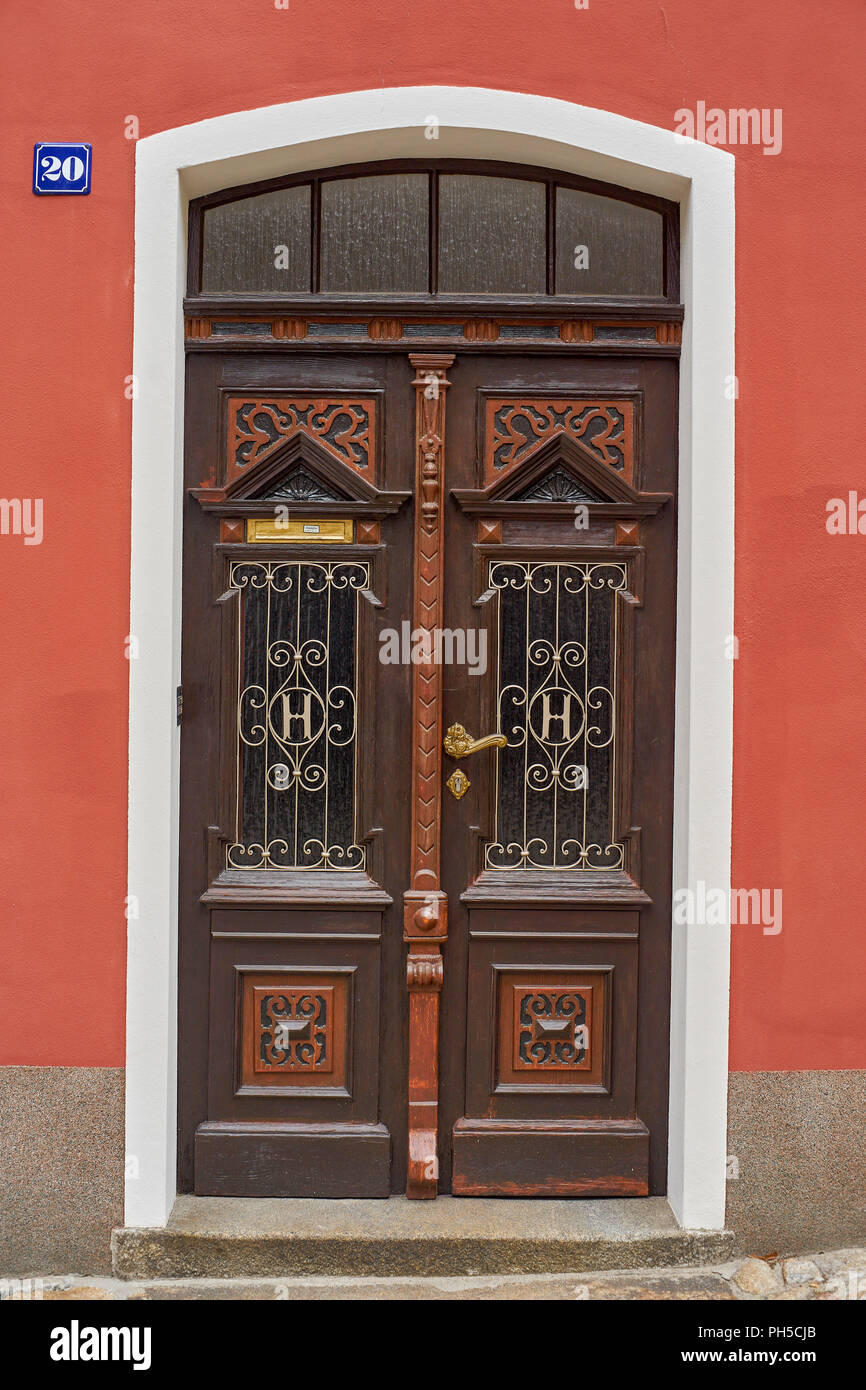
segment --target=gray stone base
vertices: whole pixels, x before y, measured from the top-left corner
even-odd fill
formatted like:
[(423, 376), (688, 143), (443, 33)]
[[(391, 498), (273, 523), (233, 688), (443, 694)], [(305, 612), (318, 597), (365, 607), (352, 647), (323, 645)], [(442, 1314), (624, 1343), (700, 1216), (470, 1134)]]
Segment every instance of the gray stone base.
[(727, 1225), (734, 1230), (739, 1247), (753, 1254), (788, 1253), (858, 1245), (866, 1242), (866, 1155), (863, 1148), (866, 1129), (866, 1071), (826, 1071), (732, 1073), (729, 1079), (729, 1154), (735, 1161), (739, 1176), (728, 1182)]
[[(228, 1203), (202, 1198), (213, 1217), (190, 1222), (190, 1198), (183, 1198), (168, 1230), (119, 1232), (116, 1258), (126, 1277), (197, 1277), (218, 1272), (213, 1260), (224, 1236), (231, 1233), (223, 1275), (305, 1274), (533, 1273), (718, 1261), (729, 1257), (730, 1236), (681, 1232), (669, 1214), (659, 1222), (662, 1199), (597, 1202), (490, 1202), (483, 1207), (513, 1214), (496, 1219), (506, 1236), (470, 1213), (474, 1198), (407, 1204), (427, 1222), (427, 1235), (419, 1241), (395, 1215), (398, 1199), (376, 1204), (362, 1231), (288, 1232), (269, 1198), (252, 1204), (258, 1212), (250, 1229), (220, 1229)], [(90, 1276), (110, 1271), (109, 1232), (123, 1220), (123, 1071), (105, 1068), (0, 1067), (0, 1269), (6, 1274), (55, 1274), (73, 1270)], [(729, 1090), (729, 1149), (740, 1175), (728, 1183), (728, 1221), (739, 1249), (758, 1255), (838, 1248), (866, 1242), (866, 1181), (862, 1139), (866, 1126), (866, 1071), (732, 1073)], [(519, 1208), (533, 1208), (532, 1225), (520, 1230)], [(353, 1203), (330, 1203), (342, 1220)], [(459, 1209), (461, 1231), (448, 1228), (454, 1208)]]
[(286, 1275), (373, 1276), (472, 1276), (484, 1274), (536, 1274), (718, 1262), (729, 1259), (733, 1248), (730, 1233), (682, 1231), (663, 1198), (567, 1201), (473, 1199), (445, 1197), (427, 1203), (395, 1197), (382, 1201), (179, 1197), (166, 1229), (127, 1228), (114, 1232), (114, 1273), (125, 1279), (245, 1278)]
[(8, 1274), (79, 1272), (93, 1274), (110, 1271), (110, 1230), (122, 1220), (124, 1173), (124, 1074), (122, 1068), (0, 1067), (0, 1270)]
[(773, 1264), (742, 1258), (711, 1266), (589, 1271), (567, 1274), (506, 1274), (389, 1277), (312, 1275), (275, 1278), (212, 1278), (136, 1281), (113, 1278), (83, 1278), (74, 1276), (30, 1281), (0, 1280), (0, 1299), (62, 1301), (110, 1300), (115, 1301), (492, 1301), (496, 1300), (679, 1301), (846, 1301), (866, 1299), (866, 1249), (853, 1249), (783, 1260)]

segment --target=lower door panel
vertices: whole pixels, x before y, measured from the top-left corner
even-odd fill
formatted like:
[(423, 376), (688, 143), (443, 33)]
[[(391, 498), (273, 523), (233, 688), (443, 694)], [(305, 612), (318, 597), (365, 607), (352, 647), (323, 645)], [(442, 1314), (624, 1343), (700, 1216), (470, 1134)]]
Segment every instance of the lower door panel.
[[(534, 921), (522, 912), (470, 912), (466, 1113), (453, 1128), (453, 1192), (458, 1195), (525, 1196), (644, 1196), (649, 1192), (649, 1132), (635, 1113), (637, 938), (638, 913), (538, 914)], [(580, 927), (597, 935), (594, 939), (581, 939)], [(550, 929), (539, 933), (539, 921)]]
[(649, 1132), (639, 1120), (627, 1121), (556, 1123), (464, 1120), (456, 1124), (453, 1134), (453, 1190), (456, 1196), (645, 1196), (648, 1192)]
[(212, 913), (215, 925), (211, 961), (209, 1116), (218, 1117), (199, 1124), (194, 1138), (195, 1192), (204, 1195), (327, 1197), (388, 1196), (390, 1181), (391, 1136), (378, 1117), (380, 1026), (380, 981), (379, 914), (331, 914), (332, 921), (323, 922), (324, 913), (259, 913)]

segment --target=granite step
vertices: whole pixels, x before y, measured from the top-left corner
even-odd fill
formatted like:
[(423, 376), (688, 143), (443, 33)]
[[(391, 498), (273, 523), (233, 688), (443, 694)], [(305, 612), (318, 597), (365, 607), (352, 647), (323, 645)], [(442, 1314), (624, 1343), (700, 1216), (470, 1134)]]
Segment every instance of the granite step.
[(221, 1278), (236, 1279), (288, 1276), (445, 1277), (566, 1274), (588, 1271), (719, 1264), (731, 1258), (735, 1248), (731, 1231), (697, 1231), (680, 1228), (665, 1198), (588, 1200), (507, 1200), (441, 1197), (430, 1203), (397, 1196), (386, 1200), (247, 1199), (180, 1196), (165, 1228), (117, 1228), (112, 1239), (114, 1275), (125, 1280)]

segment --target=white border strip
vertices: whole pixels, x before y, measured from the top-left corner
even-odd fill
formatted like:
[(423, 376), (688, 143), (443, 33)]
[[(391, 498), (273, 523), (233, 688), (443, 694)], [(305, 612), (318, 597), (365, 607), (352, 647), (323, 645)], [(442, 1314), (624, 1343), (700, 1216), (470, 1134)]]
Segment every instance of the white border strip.
[[(139, 394), (133, 404), (131, 632), (139, 641), (139, 656), (130, 664), (129, 892), (139, 909), (128, 930), (126, 1223), (139, 1226), (164, 1226), (176, 1195), (178, 740), (173, 707), (180, 666), (183, 349), (182, 323), (188, 199), (210, 191), (297, 170), (404, 155), (500, 159), (562, 169), (674, 199), (682, 203), (682, 295), (687, 309), (681, 379), (674, 858), (674, 885), (728, 885), (730, 877), (733, 664), (725, 658), (725, 640), (733, 630), (734, 404), (725, 397), (725, 379), (734, 371), (734, 160), (728, 153), (614, 114), (539, 96), (464, 87), (417, 87), (355, 92), (226, 115), (144, 138), (137, 144), (134, 373)], [(724, 1224), (729, 962), (729, 933), (721, 928), (673, 926), (669, 1201), (684, 1227), (716, 1229)], [(435, 145), (423, 135), (432, 116), (440, 122)]]

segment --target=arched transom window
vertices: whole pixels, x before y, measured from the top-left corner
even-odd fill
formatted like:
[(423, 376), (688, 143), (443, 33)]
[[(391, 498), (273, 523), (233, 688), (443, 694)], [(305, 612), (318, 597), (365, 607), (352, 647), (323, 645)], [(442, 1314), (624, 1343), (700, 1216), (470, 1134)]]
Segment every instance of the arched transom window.
[(190, 293), (204, 295), (457, 297), (472, 296), (676, 300), (677, 208), (659, 199), (620, 188), (513, 165), (444, 161), (435, 165), (404, 162), (324, 171), (211, 195), (192, 204)]

